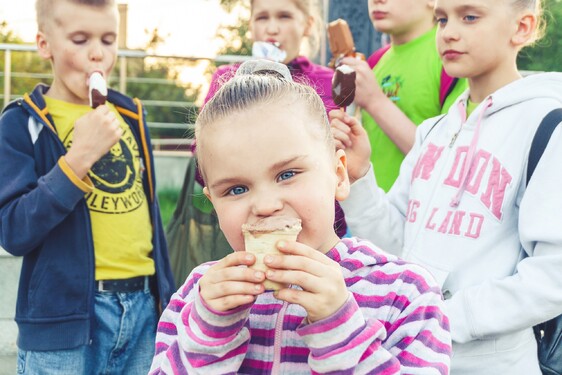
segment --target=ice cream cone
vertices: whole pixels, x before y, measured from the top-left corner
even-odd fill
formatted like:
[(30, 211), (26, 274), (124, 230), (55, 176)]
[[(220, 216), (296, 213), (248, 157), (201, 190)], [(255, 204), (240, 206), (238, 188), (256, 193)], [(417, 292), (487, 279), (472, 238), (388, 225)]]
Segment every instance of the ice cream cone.
[[(242, 231), (244, 236), (246, 251), (253, 253), (256, 257), (256, 261), (251, 268), (265, 272), (268, 270), (264, 262), (264, 257), (269, 254), (281, 254), (276, 246), (277, 242), (282, 240), (289, 241), (295, 241), (302, 228), (300, 219), (285, 217), (275, 216), (263, 219), (254, 224), (243, 224)], [(266, 279), (264, 285), (266, 290), (277, 290), (288, 287), (286, 285), (271, 281)]]

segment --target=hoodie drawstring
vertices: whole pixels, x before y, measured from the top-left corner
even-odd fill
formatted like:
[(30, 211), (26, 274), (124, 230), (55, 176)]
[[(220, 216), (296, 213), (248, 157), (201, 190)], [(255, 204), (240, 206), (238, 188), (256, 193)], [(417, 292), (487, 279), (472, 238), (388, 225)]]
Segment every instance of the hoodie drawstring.
[[(451, 207), (457, 207), (468, 183), (468, 176), (469, 176), (473, 166), (474, 157), (476, 153), (476, 149), (478, 144), (480, 128), (483, 116), (487, 109), (492, 106), (493, 101), (489, 96), (484, 107), (479, 114), (474, 134), (471, 141), (467, 154), (463, 164), (460, 186), (450, 204)], [(459, 108), (462, 108), (461, 115), (464, 121), (466, 121), (466, 109), (463, 102), (459, 102)]]

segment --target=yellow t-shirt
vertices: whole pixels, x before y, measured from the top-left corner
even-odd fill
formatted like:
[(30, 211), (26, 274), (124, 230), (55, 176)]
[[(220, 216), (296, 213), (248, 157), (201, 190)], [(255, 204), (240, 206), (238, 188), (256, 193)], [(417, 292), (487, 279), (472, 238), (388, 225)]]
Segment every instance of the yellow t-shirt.
[[(109, 152), (94, 164), (89, 173), (95, 189), (87, 194), (86, 198), (90, 214), (95, 253), (95, 280), (120, 279), (146, 275), (151, 275), (155, 273), (154, 261), (149, 255), (152, 250), (152, 230), (147, 199), (142, 186), (142, 174), (144, 170), (141, 160), (138, 145), (133, 134), (113, 105), (107, 102), (109, 109), (116, 113), (124, 131), (121, 139)], [(46, 104), (55, 124), (60, 139), (68, 150), (72, 143), (75, 121), (93, 109), (88, 106), (70, 103), (45, 96)]]

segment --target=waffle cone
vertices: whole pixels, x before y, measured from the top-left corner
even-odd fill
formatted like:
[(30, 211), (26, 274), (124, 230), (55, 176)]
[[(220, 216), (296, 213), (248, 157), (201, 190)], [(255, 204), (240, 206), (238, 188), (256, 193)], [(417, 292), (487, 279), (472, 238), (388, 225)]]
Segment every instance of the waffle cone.
[[(250, 252), (256, 256), (256, 262), (250, 268), (264, 272), (266, 272), (268, 268), (264, 263), (264, 257), (269, 254), (273, 255), (278, 254), (283, 254), (277, 249), (276, 245), (280, 240), (289, 241), (296, 241), (298, 235), (301, 229), (300, 221), (296, 225), (280, 228), (282, 229), (268, 231), (261, 228), (258, 230), (253, 230), (243, 226), (243, 231), (246, 251)], [(286, 285), (265, 279), (264, 284), (266, 290), (277, 290), (288, 287)]]

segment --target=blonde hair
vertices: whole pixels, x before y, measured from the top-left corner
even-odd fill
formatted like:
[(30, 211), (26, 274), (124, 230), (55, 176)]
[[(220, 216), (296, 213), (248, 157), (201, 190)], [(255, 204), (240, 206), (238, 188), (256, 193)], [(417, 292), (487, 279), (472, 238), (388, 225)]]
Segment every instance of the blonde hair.
[(44, 30), (46, 23), (52, 17), (52, 13), (53, 3), (56, 1), (64, 1), (75, 4), (99, 7), (111, 6), (115, 5), (115, 0), (37, 0), (35, 5), (36, 11), (36, 16), (38, 28), (41, 32)]
[(239, 113), (259, 105), (269, 106), (276, 105), (281, 101), (289, 100), (295, 103), (301, 103), (309, 112), (312, 118), (319, 121), (313, 121), (310, 126), (314, 126), (320, 131), (330, 150), (335, 150), (334, 143), (324, 105), (321, 99), (314, 89), (307, 85), (301, 84), (293, 81), (289, 70), (286, 65), (265, 60), (251, 60), (243, 63), (237, 71), (235, 76), (224, 84), (204, 107), (196, 120), (195, 129), (195, 136), (197, 140), (197, 156), (201, 174), (205, 180), (205, 175), (203, 170), (205, 141), (204, 130), (215, 123), (230, 116), (235, 113)]
[[(304, 50), (303, 53), (309, 57), (312, 58), (318, 54), (320, 49), (321, 37), (324, 30), (324, 26), (323, 22), (321, 0), (291, 0), (301, 12), (306, 18), (311, 17), (314, 21), (312, 29), (310, 30), (310, 34), (307, 38), (307, 43), (300, 48)], [(254, 0), (250, 0), (250, 7), (253, 12)]]
[(511, 0), (514, 7), (518, 10), (528, 10), (532, 11), (535, 15), (537, 19), (537, 24), (533, 35), (526, 45), (531, 45), (537, 42), (544, 36), (546, 24), (544, 17), (543, 11), (542, 0)]

